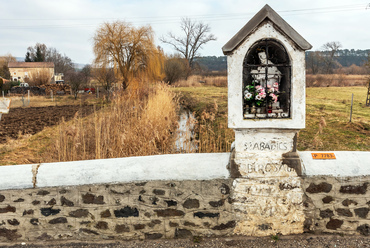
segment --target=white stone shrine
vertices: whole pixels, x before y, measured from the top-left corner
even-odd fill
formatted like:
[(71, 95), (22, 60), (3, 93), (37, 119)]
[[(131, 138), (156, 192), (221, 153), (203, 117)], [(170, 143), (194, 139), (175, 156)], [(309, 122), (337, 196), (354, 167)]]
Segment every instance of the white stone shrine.
[(262, 236), (280, 233), (287, 234), (302, 233), (304, 220), (303, 205), (303, 196), (300, 177), (301, 171), (300, 159), (296, 151), (296, 139), (298, 131), (305, 127), (305, 51), (311, 48), (310, 44), (304, 39), (267, 4), (222, 48), (224, 53), (227, 57), (228, 69), (228, 127), (235, 129), (235, 147), (231, 172), (232, 176), (236, 178), (234, 182), (235, 191), (233, 197), (235, 210), (238, 214), (238, 222), (234, 232), (238, 234)]

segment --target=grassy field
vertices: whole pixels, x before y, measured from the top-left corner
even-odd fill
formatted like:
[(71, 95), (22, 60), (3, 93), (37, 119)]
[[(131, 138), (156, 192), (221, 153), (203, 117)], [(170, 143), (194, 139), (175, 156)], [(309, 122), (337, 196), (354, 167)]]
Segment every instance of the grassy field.
[[(366, 87), (326, 87), (324, 88), (308, 88), (306, 102), (306, 128), (299, 133), (298, 149), (302, 150), (351, 150), (370, 151), (370, 107), (366, 107), (365, 104), (367, 89)], [(349, 122), (350, 117), (351, 101), (352, 93), (354, 94), (352, 118), (352, 122)], [(321, 120), (322, 131), (320, 134), (320, 121)]]
[[(367, 87), (319, 87), (317, 88), (307, 88), (306, 107), (306, 128), (300, 131), (298, 139), (298, 149), (302, 151), (307, 150), (347, 150), (370, 151), (370, 107), (365, 107)], [(213, 136), (206, 139), (217, 139), (217, 135), (224, 137), (224, 145), (220, 146), (220, 149), (215, 151), (228, 151), (230, 142), (233, 138), (234, 134), (232, 130), (226, 130), (227, 124), (227, 88), (210, 86), (208, 87), (191, 87), (173, 88), (182, 96), (181, 101), (191, 109), (196, 112), (199, 121), (208, 113), (208, 115), (215, 115), (214, 120), (208, 120), (208, 127), (214, 130), (208, 130), (207, 134), (200, 134), (200, 136)], [(354, 98), (352, 120), (351, 124), (349, 121), (351, 104), (351, 96), (353, 92)], [(218, 106), (217, 112), (214, 108), (215, 104)], [(206, 148), (205, 151), (212, 152)]]

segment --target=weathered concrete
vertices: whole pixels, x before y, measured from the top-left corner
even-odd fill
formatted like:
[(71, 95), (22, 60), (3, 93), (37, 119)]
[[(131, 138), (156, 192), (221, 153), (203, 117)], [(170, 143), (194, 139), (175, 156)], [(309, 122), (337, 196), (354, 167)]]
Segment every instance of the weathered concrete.
[(229, 178), (229, 173), (226, 167), (229, 161), (230, 153), (213, 153), (211, 154), (181, 154), (150, 156), (108, 159), (52, 163), (45, 163), (34, 165), (0, 166), (0, 172), (1, 178), (4, 174), (4, 179), (0, 180), (0, 190), (5, 189), (27, 188), (38, 187), (46, 187), (76, 185), (93, 184), (140, 181), (153, 180), (207, 180), (219, 178)]
[(288, 234), (293, 234), (302, 233), (305, 219), (303, 200), (303, 191), (301, 185), (301, 179), (293, 169), (282, 163), (283, 154), (292, 152), (294, 148), (293, 139), (294, 141), (295, 131), (282, 130), (279, 134), (274, 130), (266, 130), (247, 129), (236, 131), (235, 152), (235, 163), (239, 166), (239, 170), (241, 177), (234, 180), (233, 205), (236, 212), (237, 223), (234, 232), (240, 234), (251, 236), (262, 236), (273, 235), (277, 233)]
[(320, 153), (325, 153), (327, 152), (335, 154), (336, 159), (328, 160), (316, 160), (312, 159), (311, 151), (307, 151), (303, 152), (298, 152), (304, 166), (303, 169), (303, 174), (308, 176), (323, 175), (328, 175), (342, 177), (346, 177), (366, 175), (370, 175), (370, 152), (352, 151), (320, 151)]
[(0, 190), (3, 189), (13, 189), (32, 188), (33, 186), (33, 175), (32, 171), (33, 169), (33, 165), (29, 164), (28, 165), (6, 166), (0, 166)]

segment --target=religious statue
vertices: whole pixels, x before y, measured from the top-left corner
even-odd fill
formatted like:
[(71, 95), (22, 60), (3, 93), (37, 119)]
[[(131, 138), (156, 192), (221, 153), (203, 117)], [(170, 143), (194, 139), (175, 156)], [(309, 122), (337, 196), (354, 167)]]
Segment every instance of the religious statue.
[[(274, 84), (278, 86), (280, 82), (281, 77), (281, 73), (277, 68), (276, 66), (272, 66), (270, 65), (274, 65), (271, 61), (267, 59), (266, 53), (264, 51), (258, 53), (258, 56), (261, 62), (262, 66), (258, 66), (257, 70), (251, 70), (251, 74), (253, 79), (257, 81), (262, 87), (274, 87)], [(266, 75), (266, 71), (267, 69), (267, 73)]]

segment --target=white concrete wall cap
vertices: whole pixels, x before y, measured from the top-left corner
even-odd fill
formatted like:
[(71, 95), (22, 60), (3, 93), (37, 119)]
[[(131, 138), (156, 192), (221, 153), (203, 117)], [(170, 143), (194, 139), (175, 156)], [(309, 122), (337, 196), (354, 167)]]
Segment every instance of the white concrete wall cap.
[(33, 178), (32, 167), (36, 165), (29, 164), (25, 164), (27, 165), (5, 166), (0, 166), (0, 190), (11, 189), (33, 188)]
[(299, 155), (303, 164), (302, 163), (303, 174), (307, 176), (325, 175), (339, 177), (348, 177), (370, 175), (370, 152), (352, 151), (320, 151), (320, 153), (334, 153), (336, 158), (337, 159), (325, 160), (318, 160), (312, 159), (311, 153), (316, 153), (312, 151), (305, 151), (303, 152), (299, 152)]
[(94, 160), (42, 164), (40, 165), (37, 177), (37, 187), (47, 187), (106, 183), (117, 183), (138, 181), (161, 180), (206, 180), (229, 177), (229, 173), (226, 167), (229, 161), (230, 153), (211, 153), (206, 154), (179, 154), (121, 158)]

